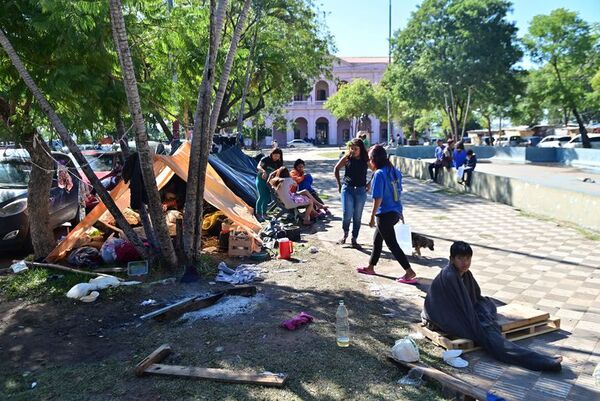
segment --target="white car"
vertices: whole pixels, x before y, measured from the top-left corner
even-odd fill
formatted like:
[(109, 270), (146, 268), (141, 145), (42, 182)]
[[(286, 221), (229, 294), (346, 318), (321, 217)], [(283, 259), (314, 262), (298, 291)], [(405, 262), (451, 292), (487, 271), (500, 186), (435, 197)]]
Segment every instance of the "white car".
[(287, 147), (290, 148), (312, 148), (315, 146), (314, 145), (302, 139), (295, 139), (289, 142), (288, 141)]
[(543, 138), (537, 145), (537, 147), (546, 148), (561, 147), (568, 143), (571, 139), (571, 137), (567, 135), (550, 135)]
[[(581, 135), (578, 135), (574, 138), (562, 147), (566, 148), (583, 148), (582, 144)], [(600, 149), (600, 134), (588, 134), (589, 139), (591, 144), (591, 148)]]

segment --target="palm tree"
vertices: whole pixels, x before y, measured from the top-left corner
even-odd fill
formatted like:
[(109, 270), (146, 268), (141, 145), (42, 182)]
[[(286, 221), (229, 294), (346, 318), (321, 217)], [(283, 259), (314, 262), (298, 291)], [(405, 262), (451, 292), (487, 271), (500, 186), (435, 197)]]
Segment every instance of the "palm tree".
[[(113, 36), (121, 67), (127, 100), (133, 120), (136, 144), (142, 176), (148, 198), (149, 214), (163, 259), (167, 267), (174, 269), (177, 265), (177, 257), (168, 230), (160, 199), (153, 168), (153, 160), (148, 143), (148, 138), (142, 113), (136, 77), (129, 47), (125, 23), (123, 16), (121, 0), (110, 0), (110, 13)], [(144, 228), (152, 230), (151, 227)]]

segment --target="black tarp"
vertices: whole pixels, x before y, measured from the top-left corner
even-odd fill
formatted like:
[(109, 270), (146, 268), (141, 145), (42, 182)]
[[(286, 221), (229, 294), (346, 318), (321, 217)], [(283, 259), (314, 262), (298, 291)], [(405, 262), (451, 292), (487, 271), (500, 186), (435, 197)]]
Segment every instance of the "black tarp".
[(500, 328), (496, 322), (496, 306), (490, 298), (482, 296), (480, 288), (471, 272), (467, 271), (462, 277), (454, 266), (450, 264), (444, 268), (433, 281), (425, 300), (424, 318), (445, 333), (459, 337), (469, 339), (480, 345), (490, 354), (499, 361), (524, 367), (528, 369), (539, 371), (559, 371), (561, 368), (554, 358), (521, 347), (507, 340), (502, 336)]
[(254, 209), (258, 195), (255, 182), (257, 173), (257, 167), (258, 161), (242, 152), (238, 147), (233, 147), (217, 154), (213, 154), (209, 156), (209, 162), (230, 189), (250, 206)]

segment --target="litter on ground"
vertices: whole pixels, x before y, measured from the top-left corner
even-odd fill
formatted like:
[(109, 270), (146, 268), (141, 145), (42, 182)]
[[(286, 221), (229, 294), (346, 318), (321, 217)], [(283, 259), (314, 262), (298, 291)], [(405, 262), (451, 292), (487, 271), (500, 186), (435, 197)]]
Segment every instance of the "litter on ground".
[(225, 297), (218, 301), (215, 305), (201, 310), (186, 313), (179, 319), (192, 322), (199, 320), (206, 320), (214, 318), (226, 318), (238, 315), (251, 313), (262, 303), (266, 300), (264, 295), (257, 295), (253, 297), (233, 296)]

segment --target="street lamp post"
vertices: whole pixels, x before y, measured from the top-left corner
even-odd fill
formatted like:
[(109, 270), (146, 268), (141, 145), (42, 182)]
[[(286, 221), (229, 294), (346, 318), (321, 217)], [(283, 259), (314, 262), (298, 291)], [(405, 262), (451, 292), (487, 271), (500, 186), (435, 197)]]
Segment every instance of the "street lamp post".
[[(393, 1), (389, 0), (389, 8), (388, 31), (388, 67), (392, 66), (391, 65), (391, 22), (392, 2)], [(387, 103), (387, 123), (388, 143), (391, 137), (393, 140), (393, 135), (391, 118), (390, 101), (388, 94)]]

